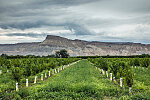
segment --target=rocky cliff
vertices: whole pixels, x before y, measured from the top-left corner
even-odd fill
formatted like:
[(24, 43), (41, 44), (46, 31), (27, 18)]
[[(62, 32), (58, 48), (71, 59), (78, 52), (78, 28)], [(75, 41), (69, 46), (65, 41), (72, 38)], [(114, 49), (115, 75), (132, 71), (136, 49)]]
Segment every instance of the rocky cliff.
[(0, 54), (4, 54), (3, 53), (10, 55), (30, 55), (28, 54), (35, 55), (48, 55), (56, 53), (54, 52), (61, 49), (66, 49), (72, 57), (73, 56), (94, 56), (99, 55), (97, 56), (106, 55), (135, 55), (146, 54), (150, 54), (150, 44), (131, 43), (127, 42), (123, 43), (119, 42), (115, 43), (103, 42), (97, 42), (95, 41), (91, 42), (79, 40), (72, 40), (58, 36), (48, 35), (44, 41), (42, 42), (32, 43), (28, 43), (10, 44), (1, 44), (0, 47)]

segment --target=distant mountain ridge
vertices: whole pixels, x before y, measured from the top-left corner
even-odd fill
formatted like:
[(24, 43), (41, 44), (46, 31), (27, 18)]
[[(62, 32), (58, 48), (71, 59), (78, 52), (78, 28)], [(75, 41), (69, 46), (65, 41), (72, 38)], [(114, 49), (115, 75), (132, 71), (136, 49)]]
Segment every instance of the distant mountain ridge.
[(26, 43), (8, 44), (0, 44), (0, 54), (4, 54), (3, 53), (10, 55), (40, 55), (40, 56), (44, 55), (48, 55), (53, 54), (57, 51), (62, 49), (66, 49), (72, 57), (73, 56), (93, 56), (115, 55), (124, 55), (122, 56), (133, 55), (150, 54), (150, 44), (133, 43), (129, 42), (106, 42), (90, 41), (92, 42), (82, 40), (74, 39), (76, 40), (71, 40), (63, 37), (51, 35), (50, 36), (49, 34), (43, 42)]

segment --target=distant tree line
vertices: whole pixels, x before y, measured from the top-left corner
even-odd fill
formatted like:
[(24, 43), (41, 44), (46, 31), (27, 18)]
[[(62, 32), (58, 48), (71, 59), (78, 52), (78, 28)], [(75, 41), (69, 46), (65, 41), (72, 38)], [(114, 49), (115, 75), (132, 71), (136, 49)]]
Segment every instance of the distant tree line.
[(81, 58), (85, 59), (90, 58), (101, 58), (99, 57), (106, 58), (150, 58), (150, 55), (148, 54), (141, 54), (143, 55), (138, 55), (124, 56), (109, 56), (111, 55), (103, 56), (78, 56), (75, 58)]
[(41, 56), (29, 55), (23, 56), (25, 55), (10, 55), (10, 56), (6, 54), (4, 54), (0, 55), (1, 58), (10, 59), (23, 58), (68, 58), (69, 56), (69, 52), (68, 54), (67, 50), (63, 49), (59, 51), (56, 51), (56, 53), (52, 55), (45, 56)]

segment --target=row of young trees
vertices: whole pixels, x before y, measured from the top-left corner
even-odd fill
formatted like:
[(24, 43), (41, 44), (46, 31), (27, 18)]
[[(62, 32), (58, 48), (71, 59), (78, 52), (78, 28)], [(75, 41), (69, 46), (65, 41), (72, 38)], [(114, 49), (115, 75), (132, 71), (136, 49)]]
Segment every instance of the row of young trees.
[(130, 57), (129, 61), (128, 61), (130, 66), (144, 67), (147, 68), (150, 64), (150, 58), (137, 58), (131, 59)]
[(80, 59), (78, 58), (31, 58), (15, 59), (5, 59), (1, 58), (0, 60), (0, 64), (1, 68), (0, 69), (8, 69), (12, 74), (15, 80), (19, 82), (21, 78), (26, 77), (32, 76), (37, 74), (43, 71), (44, 70), (48, 70), (53, 69), (60, 66), (70, 64), (68, 63), (74, 62)]
[(123, 82), (125, 86), (127, 86), (131, 87), (133, 84), (133, 74), (134, 76), (131, 66), (146, 67), (148, 67), (150, 64), (150, 59), (148, 58), (97, 58), (93, 59), (89, 58), (87, 59), (94, 64), (96, 66), (104, 70), (110, 72), (108, 73), (113, 73), (113, 75), (115, 78), (115, 79), (119, 81), (120, 78), (123, 78)]

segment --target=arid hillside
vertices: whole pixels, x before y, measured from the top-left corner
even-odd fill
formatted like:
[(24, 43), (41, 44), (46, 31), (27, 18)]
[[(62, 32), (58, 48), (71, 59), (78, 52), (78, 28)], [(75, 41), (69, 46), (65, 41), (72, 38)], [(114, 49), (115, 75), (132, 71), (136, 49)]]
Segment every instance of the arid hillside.
[(66, 49), (72, 57), (73, 56), (94, 56), (99, 55), (97, 56), (104, 55), (135, 55), (146, 54), (150, 54), (150, 44), (146, 44), (134, 43), (127, 42), (123, 43), (119, 42), (115, 43), (109, 42), (97, 42), (95, 41), (91, 42), (79, 40), (72, 40), (58, 36), (48, 35), (44, 41), (43, 42), (31, 43), (27, 43), (9, 44), (1, 44), (0, 47), (0, 54), (4, 54), (3, 53), (10, 55), (38, 55), (42, 56), (43, 55), (48, 55), (56, 53), (54, 52), (61, 49)]

